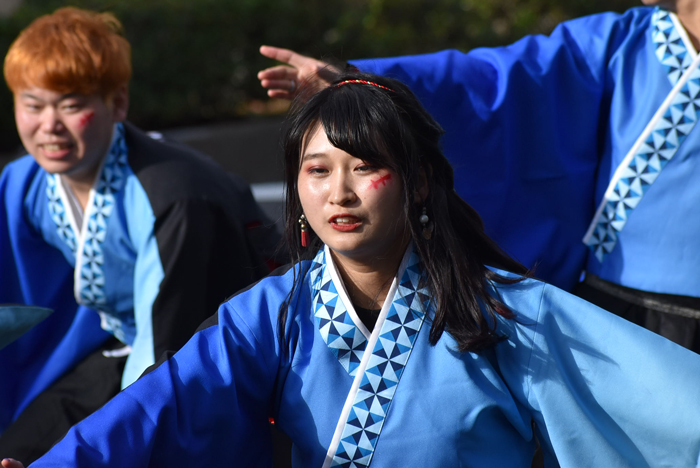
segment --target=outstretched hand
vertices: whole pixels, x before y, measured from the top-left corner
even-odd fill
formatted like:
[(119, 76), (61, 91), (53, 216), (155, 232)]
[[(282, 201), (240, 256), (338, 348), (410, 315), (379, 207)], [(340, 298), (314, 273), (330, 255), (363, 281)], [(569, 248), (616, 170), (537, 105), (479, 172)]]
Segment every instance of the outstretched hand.
[(296, 94), (302, 84), (319, 90), (328, 86), (339, 72), (339, 70), (327, 63), (302, 55), (290, 50), (269, 46), (260, 46), (260, 53), (269, 58), (285, 63), (287, 65), (279, 65), (262, 70), (257, 75), (262, 87), (268, 90), (268, 97), (292, 99)]
[(4, 468), (24, 468), (24, 465), (20, 462), (16, 460), (9, 458), (4, 458), (0, 463), (0, 465)]

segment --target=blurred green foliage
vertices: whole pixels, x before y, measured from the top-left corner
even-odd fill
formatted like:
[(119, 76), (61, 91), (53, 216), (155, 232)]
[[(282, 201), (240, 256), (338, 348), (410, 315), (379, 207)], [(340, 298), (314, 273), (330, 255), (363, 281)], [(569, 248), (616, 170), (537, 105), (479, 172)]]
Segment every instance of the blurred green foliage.
[[(343, 60), (354, 58), (420, 53), (449, 48), (470, 49), (475, 47), (508, 44), (529, 33), (548, 33), (562, 20), (602, 11), (622, 11), (639, 3), (634, 0), (275, 0), (25, 0), (11, 17), (0, 19), (0, 51), (3, 57), (17, 33), (36, 17), (67, 5), (113, 13), (124, 23), (125, 33), (132, 45), (134, 73), (131, 88), (130, 120), (143, 128), (156, 129), (236, 118), (257, 113), (273, 112), (281, 107), (270, 105), (256, 79), (256, 71), (274, 64), (258, 54), (258, 46), (265, 44), (287, 47), (319, 58)], [(12, 151), (19, 143), (13, 122), (11, 93), (4, 86), (0, 93), (0, 152)]]

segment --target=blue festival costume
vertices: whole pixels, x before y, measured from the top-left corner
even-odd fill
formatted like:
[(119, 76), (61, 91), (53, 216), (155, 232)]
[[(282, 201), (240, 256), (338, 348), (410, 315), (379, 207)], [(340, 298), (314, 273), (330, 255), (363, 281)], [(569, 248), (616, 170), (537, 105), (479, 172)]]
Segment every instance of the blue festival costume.
[(29, 304), (53, 309), (55, 313), (0, 352), (0, 434), (42, 392), (97, 349), (112, 335), (131, 348), (122, 379), (122, 387), (131, 383), (166, 350), (178, 350), (225, 298), (269, 272), (262, 255), (253, 245), (274, 244), (278, 237), (262, 224), (266, 221), (245, 183), (220, 169), (212, 160), (183, 147), (155, 141), (129, 124), (116, 124), (112, 143), (91, 193), (85, 213), (70, 207), (74, 200), (58, 175), (47, 173), (28, 155), (7, 166), (0, 180), (0, 303)]
[(605, 13), (561, 23), (550, 36), (529, 36), (507, 47), (460, 52), (453, 49), (425, 55), (351, 61), (362, 71), (390, 76), (407, 83), (446, 131), (442, 148), (455, 169), (456, 191), (482, 215), (488, 233), (508, 252), (527, 266), (537, 265), (536, 276), (571, 291), (583, 269), (615, 284), (648, 292), (700, 297), (700, 242), (700, 220), (696, 208), (700, 203), (700, 167), (700, 128), (694, 128), (700, 109), (700, 59), (674, 13), (640, 6), (623, 14)]
[(514, 284), (493, 284), (492, 290), (517, 316), (516, 320), (497, 318), (497, 331), (508, 338), (481, 354), (456, 352), (456, 342), (446, 332), (434, 347), (428, 341), (431, 322), (430, 298), (421, 285), (421, 264), (409, 247), (371, 334), (357, 317), (326, 247), (311, 261), (304, 261), (295, 269), (303, 280), (291, 297), (290, 314), (286, 323), (287, 349), (280, 349), (277, 333), (278, 311), (293, 285), (294, 269), (282, 269), (228, 300), (177, 354), (161, 363), (79, 425), (32, 467), (67, 466), (79, 467), (271, 466), (271, 450), (267, 422), (270, 415), (292, 440), (294, 467), (375, 467), (529, 466), (535, 449), (531, 420), (535, 421), (544, 450), (546, 466), (636, 467), (654, 466), (695, 467), (700, 461), (700, 399), (700, 356), (552, 286), (530, 278)]

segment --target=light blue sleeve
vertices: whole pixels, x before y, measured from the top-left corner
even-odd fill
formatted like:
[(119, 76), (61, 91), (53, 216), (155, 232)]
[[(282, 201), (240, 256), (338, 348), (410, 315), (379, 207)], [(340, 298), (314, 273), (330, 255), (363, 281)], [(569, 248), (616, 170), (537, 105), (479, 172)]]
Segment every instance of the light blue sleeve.
[(663, 338), (550, 285), (529, 286), (529, 279), (525, 284), (512, 286), (503, 296), (508, 306), (520, 315), (517, 321), (502, 321), (509, 340), (498, 345), (497, 352), (501, 372), (514, 395), (531, 409), (548, 461), (555, 467), (554, 456), (561, 466), (641, 467), (654, 466), (694, 467), (700, 464), (700, 356)]
[(559, 25), (550, 36), (528, 36), (507, 47), (476, 49), (467, 53), (449, 49), (432, 54), (352, 61), (360, 70), (399, 79), (408, 85), (445, 130), (443, 149), (455, 170), (455, 189), (483, 217), (487, 232), (508, 252), (528, 267), (537, 264), (536, 276), (569, 291), (577, 281), (586, 258), (586, 249), (581, 240), (593, 215), (596, 173), (611, 84), (607, 66), (613, 60), (623, 60), (628, 48), (644, 43), (639, 38), (647, 34), (651, 9), (638, 7), (622, 15), (607, 13), (574, 20)]
[(160, 291), (161, 284), (165, 275), (154, 230), (155, 216), (148, 198), (142, 186), (137, 182), (135, 177), (131, 177), (125, 191), (128, 195), (129, 210), (125, 210), (128, 221), (128, 230), (137, 254), (135, 260), (133, 276), (133, 311), (136, 329), (135, 335), (131, 344), (132, 350), (126, 362), (122, 378), (122, 389), (134, 382), (143, 372), (146, 368), (152, 365), (158, 357), (155, 352), (153, 315), (154, 305)]

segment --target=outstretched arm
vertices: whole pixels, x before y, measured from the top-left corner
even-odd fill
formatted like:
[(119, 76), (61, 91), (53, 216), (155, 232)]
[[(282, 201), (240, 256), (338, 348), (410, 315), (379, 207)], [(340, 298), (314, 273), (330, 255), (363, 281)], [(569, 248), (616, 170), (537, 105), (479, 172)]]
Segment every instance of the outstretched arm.
[(334, 77), (340, 70), (325, 62), (299, 54), (291, 50), (263, 45), (260, 49), (260, 53), (267, 57), (284, 63), (286, 65), (279, 65), (262, 70), (257, 75), (262, 87), (268, 90), (268, 96), (275, 98), (293, 99), (301, 85), (308, 86), (318, 89), (324, 88), (332, 82)]
[[(45, 455), (31, 465), (37, 468), (60, 466), (102, 468), (121, 467), (144, 468), (152, 466), (271, 466), (271, 444), (269, 430), (270, 409), (273, 405), (275, 381), (280, 364), (276, 350), (276, 335), (272, 319), (278, 306), (267, 302), (270, 297), (265, 288), (251, 288), (222, 305), (218, 314), (211, 317), (180, 351), (153, 368), (97, 411), (71, 429), (66, 436)], [(232, 303), (239, 300), (246, 313), (240, 314), (233, 308)]]

